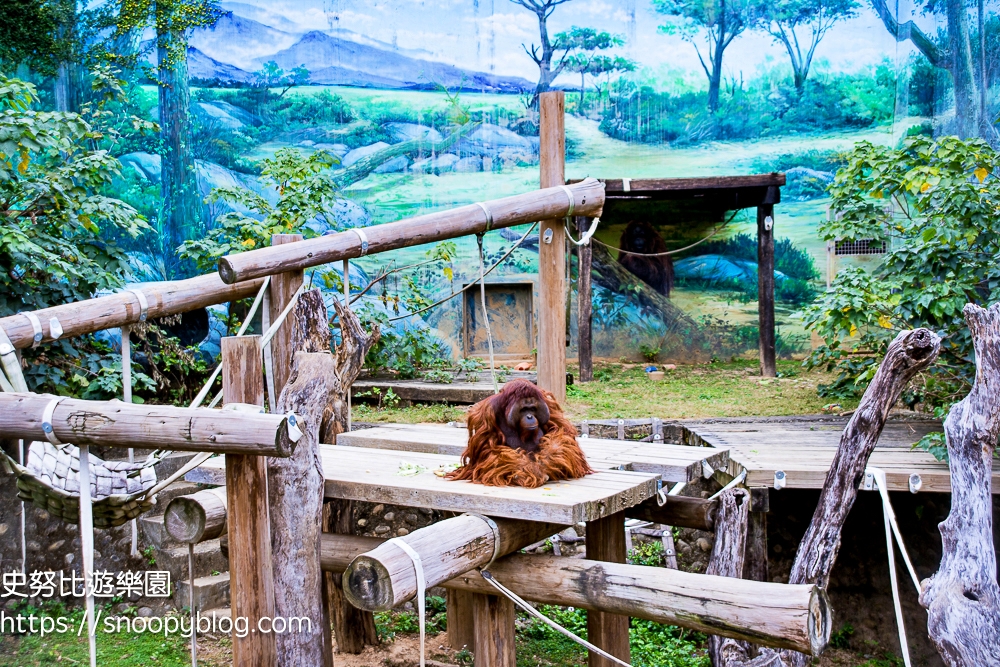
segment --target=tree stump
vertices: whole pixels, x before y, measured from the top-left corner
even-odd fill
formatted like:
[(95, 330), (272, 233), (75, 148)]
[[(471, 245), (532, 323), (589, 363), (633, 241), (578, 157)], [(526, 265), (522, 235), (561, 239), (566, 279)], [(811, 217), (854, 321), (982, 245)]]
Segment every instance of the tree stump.
[(987, 310), (968, 303), (963, 311), (973, 339), (977, 368), (975, 381), (969, 395), (951, 409), (944, 425), (949, 457), (952, 493), (950, 514), (940, 525), (943, 552), (939, 571), (923, 582), (920, 602), (928, 611), (928, 633), (946, 664), (954, 667), (972, 665), (1000, 665), (1000, 588), (997, 581), (997, 564), (993, 539), (991, 483), (992, 459), (1000, 429), (1000, 305), (994, 304)]
[(335, 301), (334, 306), (341, 321), (342, 342), (332, 354), (329, 323), (321, 292), (317, 289), (302, 293), (291, 314), (293, 359), (290, 377), (278, 400), (279, 413), (294, 412), (301, 420), (302, 435), (291, 458), (268, 460), (268, 487), (271, 515), (276, 616), (310, 619), (311, 628), (277, 635), (278, 663), (284, 665), (324, 665), (322, 582), (319, 551), (323, 500), (323, 474), (318, 445), (346, 428), (346, 392), (359, 373), (366, 353), (379, 337), (378, 330), (366, 335), (356, 316)]

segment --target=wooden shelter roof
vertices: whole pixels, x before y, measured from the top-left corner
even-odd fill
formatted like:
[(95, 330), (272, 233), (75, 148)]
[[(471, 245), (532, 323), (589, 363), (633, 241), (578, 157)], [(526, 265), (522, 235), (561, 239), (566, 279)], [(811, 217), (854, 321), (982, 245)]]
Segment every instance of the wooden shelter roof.
[[(733, 210), (758, 206), (762, 204), (774, 204), (780, 202), (780, 187), (786, 184), (785, 174), (774, 172), (765, 174), (693, 178), (597, 179), (605, 184), (606, 199), (613, 206), (613, 200), (641, 199), (687, 201), (715, 210)], [(579, 182), (573, 178), (570, 183)]]

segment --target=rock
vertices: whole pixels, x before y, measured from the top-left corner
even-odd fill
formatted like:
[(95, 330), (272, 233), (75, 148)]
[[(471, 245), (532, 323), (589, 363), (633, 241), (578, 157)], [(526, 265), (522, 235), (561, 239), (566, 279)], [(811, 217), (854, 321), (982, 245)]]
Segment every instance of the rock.
[(380, 535), (388, 533), (392, 529), (388, 526), (384, 525), (381, 525), (377, 527), (376, 526), (375, 533)]
[(461, 159), (455, 163), (453, 170), (460, 173), (470, 173), (483, 171), (487, 169), (486, 163), (491, 161), (487, 158), (469, 156)]
[(404, 536), (408, 534), (409, 534), (409, 530), (407, 528), (403, 527), (404, 528), (399, 528), (396, 532), (397, 537), (398, 536)]
[(420, 513), (424, 514), (428, 516), (432, 516), (434, 512), (434, 510), (430, 508), (422, 507), (420, 508), (419, 509)]
[(393, 137), (396, 143), (416, 139), (423, 139), (435, 143), (440, 142), (443, 138), (442, 134), (437, 130), (431, 127), (423, 125), (411, 123), (394, 122), (388, 123), (383, 127), (388, 130)]
[(6, 533), (9, 529), (9, 525), (5, 523), (0, 523), (0, 537), (1, 537), (6, 534)]
[(671, 371), (676, 370), (677, 366), (674, 364), (665, 364), (661, 367), (663, 371)]
[[(755, 262), (738, 258), (715, 254), (706, 254), (682, 259), (674, 263), (674, 272), (677, 279), (696, 282), (705, 285), (725, 285), (741, 281), (756, 282), (757, 276), (757, 266)], [(775, 279), (780, 281), (787, 277), (781, 271), (774, 271)]]
[(153, 609), (147, 606), (142, 606), (137, 609), (137, 616), (145, 618), (151, 617), (154, 614)]
[(161, 159), (159, 155), (143, 152), (134, 152), (120, 156), (119, 160), (122, 164), (125, 170), (131, 169), (134, 173), (142, 179), (154, 184), (159, 184), (161, 179)]
[(206, 125), (213, 125), (219, 128), (233, 131), (240, 130), (249, 125), (261, 125), (261, 120), (249, 112), (224, 101), (213, 101), (211, 102), (197, 102), (191, 105), (191, 111), (193, 115)]
[(385, 510), (384, 505), (380, 504), (374, 506), (371, 510), (372, 514), (379, 514)]
[(311, 147), (315, 146), (315, 142), (311, 140), (303, 140), (297, 143), (297, 145), (303, 147)]
[(523, 137), (509, 130), (493, 124), (483, 124), (476, 130), (463, 139), (458, 145), (458, 152), (464, 155), (498, 156), (503, 152), (512, 150), (529, 156), (538, 155), (538, 137)]
[(404, 172), (410, 165), (410, 161), (408, 157), (404, 156), (399, 156), (384, 163), (375, 169), (373, 173), (397, 173)]
[(392, 522), (395, 518), (395, 513), (393, 512), (389, 512), (384, 515), (383, 519), (388, 522)]
[(28, 541), (26, 545), (28, 551), (41, 551), (41, 546), (38, 542), (34, 541)]
[(368, 525), (368, 520), (363, 518), (357, 521), (357, 525), (360, 527), (364, 527)]
[(65, 544), (65, 540), (57, 540), (49, 545), (46, 551), (53, 552), (61, 548)]
[(38, 521), (43, 522), (49, 520), (49, 514), (47, 511), (40, 509), (35, 510), (35, 515)]
[(341, 163), (345, 168), (351, 166), (361, 159), (370, 155), (384, 148), (390, 147), (387, 142), (377, 142), (372, 144), (352, 150), (342, 157)]
[(415, 525), (418, 521), (418, 515), (411, 513), (405, 516), (405, 520), (407, 523)]
[(710, 552), (712, 548), (712, 542), (705, 538), (702, 537), (697, 539), (695, 545), (704, 552)]
[(458, 156), (452, 153), (446, 153), (433, 158), (429, 158), (415, 162), (411, 167), (411, 171), (421, 173), (439, 174), (445, 172), (453, 170), (455, 165), (460, 159)]
[(75, 559), (75, 554), (71, 552), (66, 554), (65, 553), (64, 560), (67, 566), (71, 566)]

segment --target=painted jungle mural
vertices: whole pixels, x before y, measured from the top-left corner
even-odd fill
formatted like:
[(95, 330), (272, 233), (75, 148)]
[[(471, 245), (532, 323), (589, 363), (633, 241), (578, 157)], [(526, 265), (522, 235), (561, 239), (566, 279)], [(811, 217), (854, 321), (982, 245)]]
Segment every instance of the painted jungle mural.
[[(859, 141), (891, 145), (912, 134), (980, 136), (994, 143), (1000, 84), (1000, 3), (951, 0), (459, 0), (294, 0), (231, 2), (176, 0), (167, 4), (113, 3), (80, 14), (98, 27), (89, 48), (109, 54), (128, 92), (127, 112), (159, 124), (159, 132), (124, 131), (111, 150), (125, 168), (114, 190), (148, 219), (151, 230), (120, 241), (128, 246), (134, 281), (169, 279), (211, 269), (218, 255), (256, 246), (284, 224), (314, 236), (538, 188), (538, 93), (556, 89), (566, 91), (567, 177), (629, 178), (709, 176), (783, 171), (788, 179), (775, 213), (778, 354), (802, 354), (811, 344), (794, 313), (825, 287), (829, 257), (814, 228), (826, 213), (826, 190), (848, 150)], [(594, 244), (594, 331), (597, 356), (637, 358), (640, 347), (661, 350), (661, 359), (701, 359), (756, 354), (756, 227), (751, 209), (711, 220), (667, 207), (634, 202), (603, 219)], [(389, 329), (384, 345), (419, 340), (418, 350), (463, 357), (463, 299), (444, 299), (480, 276), (480, 254), (474, 238), (430, 248), (421, 247), (352, 262), (350, 284), (368, 317)], [(492, 282), (532, 283), (537, 271), (538, 236), (526, 227), (489, 233), (481, 255)], [(36, 79), (45, 102), (59, 109), (81, 104), (94, 77), (82, 68)], [(339, 264), (307, 276), (336, 298), (343, 286)], [(667, 257), (618, 256), (613, 247), (654, 254), (699, 242), (693, 248)], [(209, 355), (224, 327), (213, 326), (204, 347)], [(309, 200), (304, 215), (289, 192)], [(840, 264), (878, 259), (839, 257)]]

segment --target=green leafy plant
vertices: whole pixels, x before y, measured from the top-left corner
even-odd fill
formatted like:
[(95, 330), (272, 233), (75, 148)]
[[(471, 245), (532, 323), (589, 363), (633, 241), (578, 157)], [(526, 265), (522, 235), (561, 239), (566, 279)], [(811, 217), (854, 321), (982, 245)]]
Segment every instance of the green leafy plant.
[(454, 375), (447, 370), (433, 369), (423, 373), (423, 379), (424, 379), (430, 382), (448, 384), (452, 383), (454, 379)]
[(916, 136), (905, 139), (900, 149), (860, 142), (848, 155), (848, 164), (838, 172), (830, 191), (833, 216), (819, 228), (824, 239), (885, 243), (888, 250), (881, 264), (870, 273), (856, 267), (840, 271), (831, 289), (803, 312), (806, 326), (820, 335), (826, 343), (815, 350), (806, 363), (840, 371), (836, 382), (819, 387), (824, 396), (842, 397), (861, 393), (874, 374), (892, 339), (902, 330), (926, 326), (944, 337), (937, 362), (915, 379), (909, 393), (913, 405), (947, 406), (967, 392), (975, 372), (971, 339), (961, 314), (965, 303), (986, 305), (1000, 298), (1000, 185), (997, 175), (1000, 162), (997, 152), (983, 141)]
[(644, 360), (651, 363), (656, 361), (661, 351), (659, 347), (654, 347), (648, 344), (645, 343), (641, 344), (639, 349), (641, 355)]
[(657, 541), (651, 542), (642, 542), (635, 545), (629, 552), (627, 556), (627, 562), (634, 564), (661, 567), (664, 563), (664, 550), (661, 542)]

